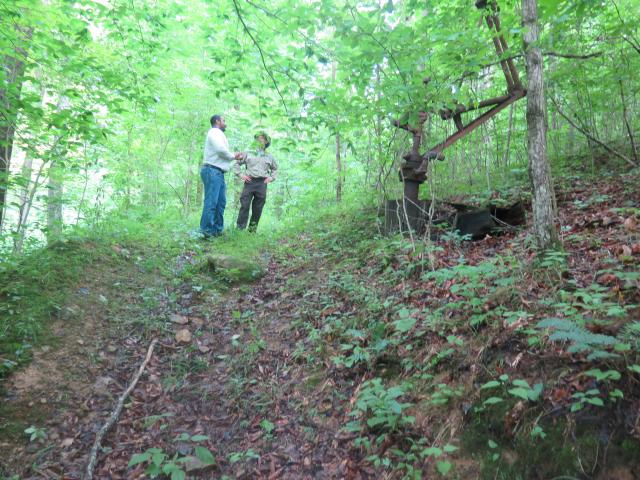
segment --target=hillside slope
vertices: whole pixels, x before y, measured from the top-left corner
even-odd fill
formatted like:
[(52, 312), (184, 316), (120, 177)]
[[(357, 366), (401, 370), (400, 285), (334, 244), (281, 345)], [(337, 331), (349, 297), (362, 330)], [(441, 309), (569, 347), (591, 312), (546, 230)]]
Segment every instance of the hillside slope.
[[(564, 251), (537, 257), (526, 229), (469, 243), (453, 235), (433, 243), (377, 236), (374, 219), (333, 218), (330, 223), (286, 239), (250, 261), (211, 269), (239, 237), (159, 252), (113, 245), (110, 262), (94, 261), (62, 312), (76, 319), (49, 349), (38, 354), (30, 367), (6, 381), (2, 428), (13, 423), (15, 432), (0, 444), (3, 474), (31, 478), (81, 478), (93, 439), (154, 338), (161, 342), (99, 455), (97, 478), (136, 478), (161, 472), (204, 478), (470, 478), (537, 479), (560, 478), (627, 479), (640, 477), (640, 306), (640, 198), (637, 175), (604, 177), (596, 185), (579, 181), (557, 194)], [(19, 429), (33, 424), (43, 433), (29, 442)], [(19, 388), (26, 375), (38, 380), (30, 386)]]

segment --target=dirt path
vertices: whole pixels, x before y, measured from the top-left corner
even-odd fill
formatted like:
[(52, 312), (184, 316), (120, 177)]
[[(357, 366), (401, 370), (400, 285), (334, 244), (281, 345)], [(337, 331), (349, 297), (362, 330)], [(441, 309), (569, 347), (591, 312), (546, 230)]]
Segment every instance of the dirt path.
[[(213, 470), (195, 468), (189, 473), (204, 478), (220, 478), (226, 476), (234, 478), (368, 478), (372, 473), (354, 463), (347, 436), (340, 431), (345, 419), (339, 412), (348, 412), (349, 394), (354, 382), (346, 379), (339, 387), (322, 373), (326, 365), (310, 371), (308, 363), (295, 354), (299, 334), (295, 327), (294, 309), (291, 303), (297, 295), (285, 292), (292, 278), (283, 266), (272, 261), (265, 277), (254, 285), (235, 288), (217, 302), (185, 302), (182, 306), (189, 321), (185, 326), (194, 333), (194, 346), (163, 350), (154, 360), (147, 376), (134, 393), (132, 403), (120, 420), (108, 443), (113, 450), (101, 459), (99, 474), (105, 478), (138, 478), (147, 465), (127, 470), (127, 464), (132, 454), (155, 448), (190, 456), (195, 445), (174, 440), (180, 434), (207, 435), (210, 440), (199, 443), (214, 453), (217, 465)], [(150, 426), (149, 418), (158, 419)]]
[[(265, 277), (255, 284), (235, 287), (222, 296), (205, 291), (194, 294), (189, 282), (172, 287), (170, 279), (156, 278), (156, 290), (176, 299), (175, 304), (147, 305), (141, 295), (145, 281), (135, 273), (118, 267), (92, 284), (86, 278), (68, 310), (76, 316), (62, 319), (54, 330), (60, 344), (39, 352), (28, 368), (14, 377), (8, 389), (15, 411), (33, 406), (43, 397), (40, 415), (25, 415), (23, 420), (39, 422), (47, 438), (24, 445), (24, 434), (1, 446), (13, 460), (3, 466), (6, 472), (21, 474), (21, 478), (81, 478), (96, 431), (100, 428), (143, 357), (150, 337), (159, 336), (161, 341), (147, 369), (128, 401), (120, 418), (103, 443), (96, 472), (96, 478), (141, 478), (149, 462), (128, 468), (131, 457), (154, 447), (173, 458), (192, 457), (197, 444), (213, 452), (217, 466), (188, 465), (188, 475), (204, 478), (374, 478), (372, 469), (358, 465), (359, 453), (351, 451), (352, 436), (342, 432), (353, 393), (362, 378), (343, 378), (332, 365), (313, 364), (298, 346), (306, 334), (301, 328), (300, 301), (319, 294), (306, 291), (305, 281), (322, 282), (323, 263), (279, 264), (272, 260)], [(107, 297), (117, 296), (111, 301), (135, 307), (131, 317), (114, 331)], [(143, 317), (168, 317), (162, 328), (145, 336), (135, 327)], [(185, 328), (193, 335), (191, 343), (176, 342), (175, 331)], [(208, 440), (192, 442), (183, 434), (208, 436)], [(115, 285), (117, 289), (104, 289), (104, 285)]]

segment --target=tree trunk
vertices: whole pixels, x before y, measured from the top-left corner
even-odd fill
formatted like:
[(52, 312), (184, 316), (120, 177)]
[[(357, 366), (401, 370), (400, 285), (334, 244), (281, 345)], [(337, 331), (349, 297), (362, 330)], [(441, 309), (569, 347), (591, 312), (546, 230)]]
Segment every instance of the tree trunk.
[(537, 0), (523, 0), (524, 43), (528, 86), (527, 91), (527, 111), (529, 172), (533, 195), (533, 224), (535, 236), (540, 249), (547, 249), (558, 243), (558, 236), (554, 222), (555, 218), (554, 206), (555, 198), (550, 167), (547, 152), (547, 119), (546, 100), (544, 94), (543, 64), (541, 51), (538, 46), (539, 32), (537, 9)]
[(382, 136), (383, 128), (382, 124), (383, 118), (382, 114), (380, 113), (381, 93), (382, 89), (381, 85), (380, 64), (376, 64), (375, 68), (376, 80), (376, 114), (374, 130), (376, 137), (377, 161), (377, 165), (376, 165), (378, 174), (375, 186), (376, 190), (383, 190), (383, 184), (382, 180), (384, 176), (384, 167), (385, 163), (383, 155), (383, 140)]
[(632, 150), (633, 157), (636, 164), (639, 162), (639, 159), (632, 127), (631, 126), (628, 117), (628, 113), (627, 104), (624, 91), (623, 84), (622, 80), (619, 80), (619, 85), (622, 104), (623, 114), (623, 118), (624, 122), (629, 138)]
[(21, 252), (24, 240), (25, 230), (25, 226), (28, 218), (30, 194), (32, 172), (33, 168), (33, 161), (31, 155), (26, 154), (21, 171), (21, 183), (23, 183), (22, 189), (19, 195), (19, 211), (14, 237), (14, 253)]
[(62, 167), (55, 161), (50, 164), (49, 170), (47, 204), (47, 240), (49, 244), (58, 240), (62, 237), (63, 225), (63, 207), (62, 196), (63, 192)]
[[(342, 190), (343, 186), (342, 169), (341, 148), (340, 133), (338, 132), (339, 122), (339, 117), (340, 116), (336, 115), (336, 134), (335, 138), (336, 158), (336, 169), (337, 173), (336, 190), (336, 200), (339, 204), (342, 199)], [(332, 78), (335, 84), (336, 77), (337, 65), (336, 62), (333, 62), (332, 67)]]
[(342, 181), (342, 163), (340, 151), (341, 147), (340, 140), (340, 134), (336, 132), (336, 168), (337, 172), (336, 193), (336, 201), (339, 203), (342, 199), (342, 189), (343, 188)]
[(35, 196), (40, 185), (40, 181), (44, 169), (46, 165), (46, 162), (42, 162), (33, 181), (27, 186), (25, 201), (24, 202), (24, 208), (21, 209), (19, 221), (14, 239), (14, 253), (18, 253), (22, 251), (24, 240), (26, 234), (27, 222), (34, 199)]
[[(15, 105), (19, 99), (22, 87), (22, 80), (25, 70), (25, 63), (26, 51), (17, 45), (14, 56), (4, 56), (2, 68), (5, 72), (5, 81), (0, 87), (0, 204), (0, 231), (3, 227), (4, 212), (7, 194), (10, 164), (13, 148), (16, 123), (18, 113)], [(16, 27), (17, 36), (27, 41), (31, 38), (31, 29), (23, 31)], [(18, 40), (18, 44), (23, 43)]]
[[(76, 212), (76, 216), (75, 225), (78, 226), (81, 216), (83, 212), (85, 200), (89, 182), (89, 166), (85, 164), (84, 169), (84, 179), (83, 188), (80, 201), (77, 208)], [(85, 147), (86, 150), (86, 144)]]
[(23, 186), (19, 196), (19, 205), (18, 228), (23, 224), (26, 223), (27, 217), (25, 214), (26, 212), (27, 203), (29, 196), (33, 166), (33, 161), (31, 155), (26, 154), (21, 171)]
[[(47, 239), (49, 243), (59, 240), (62, 236), (63, 228), (63, 190), (64, 166), (58, 161), (55, 160), (51, 162), (49, 169), (48, 189), (47, 212)], [(69, 108), (70, 108), (70, 101), (65, 95), (61, 95), (58, 101), (57, 107), (58, 113)]]
[(509, 154), (511, 139), (513, 128), (513, 121), (515, 106), (513, 103), (510, 107), (509, 121), (507, 135), (506, 144), (502, 161), (502, 167), (507, 168), (509, 165)]

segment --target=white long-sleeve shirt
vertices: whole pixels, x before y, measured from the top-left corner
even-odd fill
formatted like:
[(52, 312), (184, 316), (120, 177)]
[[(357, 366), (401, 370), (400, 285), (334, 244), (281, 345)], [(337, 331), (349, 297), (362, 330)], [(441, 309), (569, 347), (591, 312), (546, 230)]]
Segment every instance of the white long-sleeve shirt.
[(234, 155), (230, 151), (228, 141), (223, 131), (218, 128), (214, 127), (209, 130), (205, 141), (204, 154), (204, 164), (212, 165), (219, 168), (225, 172), (230, 171), (231, 163), (234, 159)]

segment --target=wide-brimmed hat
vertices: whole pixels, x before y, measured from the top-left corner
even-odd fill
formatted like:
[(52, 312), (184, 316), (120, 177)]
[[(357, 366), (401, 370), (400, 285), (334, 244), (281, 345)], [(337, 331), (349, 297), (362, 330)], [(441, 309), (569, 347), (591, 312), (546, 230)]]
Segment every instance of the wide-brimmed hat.
[(254, 135), (254, 139), (256, 139), (260, 136), (263, 135), (266, 140), (265, 149), (269, 147), (271, 143), (271, 139), (269, 135), (265, 132), (263, 131), (259, 131)]

